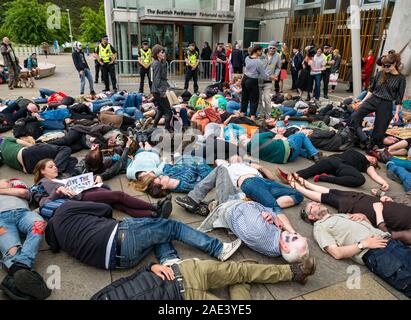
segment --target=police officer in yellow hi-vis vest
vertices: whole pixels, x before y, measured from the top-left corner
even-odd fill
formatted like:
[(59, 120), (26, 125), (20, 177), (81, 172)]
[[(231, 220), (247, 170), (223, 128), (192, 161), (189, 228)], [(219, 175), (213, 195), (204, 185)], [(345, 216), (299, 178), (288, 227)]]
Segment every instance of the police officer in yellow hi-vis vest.
[(115, 66), (114, 64), (117, 58), (117, 52), (113, 46), (108, 42), (108, 37), (107, 35), (102, 38), (102, 41), (96, 50), (96, 54), (98, 54), (102, 72), (104, 84), (105, 84), (105, 89), (102, 91), (110, 91), (109, 75), (110, 75), (111, 81), (113, 88), (113, 92), (117, 91), (117, 83), (115, 71)]
[(199, 54), (197, 50), (196, 51), (195, 43), (190, 41), (188, 49), (186, 52), (185, 57), (186, 66), (185, 81), (185, 85), (183, 89), (188, 90), (189, 86), (189, 82), (193, 77), (194, 85), (194, 92), (197, 93), (199, 89), (198, 84), (198, 71), (199, 61)]
[(142, 43), (142, 47), (139, 52), (138, 61), (140, 65), (140, 85), (139, 92), (142, 93), (144, 92), (144, 86), (145, 76), (147, 75), (148, 80), (150, 89), (150, 93), (151, 91), (152, 81), (150, 77), (150, 69), (152, 62), (153, 64), (152, 51), (150, 47), (149, 49), (149, 45), (147, 41), (143, 41)]

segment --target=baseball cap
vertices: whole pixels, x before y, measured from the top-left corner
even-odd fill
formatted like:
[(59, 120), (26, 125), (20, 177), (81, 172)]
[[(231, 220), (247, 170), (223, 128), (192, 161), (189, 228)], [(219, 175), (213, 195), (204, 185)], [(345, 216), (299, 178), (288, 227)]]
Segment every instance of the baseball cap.
[(276, 41), (271, 41), (269, 44), (269, 46), (273, 46), (277, 47), (278, 46), (278, 42)]

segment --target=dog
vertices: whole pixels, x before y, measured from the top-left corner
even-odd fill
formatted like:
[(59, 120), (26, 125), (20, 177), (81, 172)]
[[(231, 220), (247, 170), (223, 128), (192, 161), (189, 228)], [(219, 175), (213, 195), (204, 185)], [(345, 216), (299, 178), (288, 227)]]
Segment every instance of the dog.
[(20, 71), (18, 81), (18, 86), (22, 87), (22, 84), (24, 84), (26, 88), (33, 88), (35, 84), (34, 82), (34, 78), (32, 74), (28, 69), (24, 68)]

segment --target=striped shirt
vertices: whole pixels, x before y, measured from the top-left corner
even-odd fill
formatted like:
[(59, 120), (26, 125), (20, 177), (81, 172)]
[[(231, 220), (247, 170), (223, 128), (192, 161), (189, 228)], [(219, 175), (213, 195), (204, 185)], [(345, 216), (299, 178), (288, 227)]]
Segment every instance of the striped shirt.
[(254, 58), (247, 57), (245, 60), (246, 65), (244, 73), (248, 78), (259, 79), (263, 79), (265, 76), (265, 68), (263, 63), (262, 60), (261, 60), (257, 58), (253, 59)]
[(401, 105), (404, 97), (406, 86), (406, 80), (405, 76), (401, 74), (397, 75), (388, 74), (386, 82), (384, 84), (380, 84), (381, 75), (383, 71), (378, 73), (375, 77), (370, 90), (375, 96), (381, 99), (391, 101), (395, 101), (395, 105)]
[(280, 236), (282, 231), (273, 224), (270, 224), (263, 219), (261, 215), (264, 211), (271, 213), (274, 218), (277, 214), (270, 208), (268, 208), (256, 202), (244, 202), (230, 209), (227, 215), (228, 224), (232, 232), (244, 242), (251, 249), (267, 256), (276, 257), (281, 255), (280, 247), (279, 246)]

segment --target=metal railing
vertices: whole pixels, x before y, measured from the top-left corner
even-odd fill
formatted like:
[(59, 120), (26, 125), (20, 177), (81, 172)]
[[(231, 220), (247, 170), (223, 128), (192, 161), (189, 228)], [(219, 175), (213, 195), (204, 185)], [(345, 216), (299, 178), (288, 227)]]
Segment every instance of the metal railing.
[[(116, 65), (116, 70), (118, 87), (129, 87), (138, 88), (140, 81), (140, 66), (136, 60), (116, 60), (115, 67)], [(201, 60), (198, 69), (198, 82), (205, 83), (213, 83), (221, 81), (225, 74), (225, 69), (226, 65), (221, 63), (217, 63), (211, 60)], [(184, 85), (186, 68), (184, 60), (173, 60), (168, 63), (168, 81), (176, 87)]]

